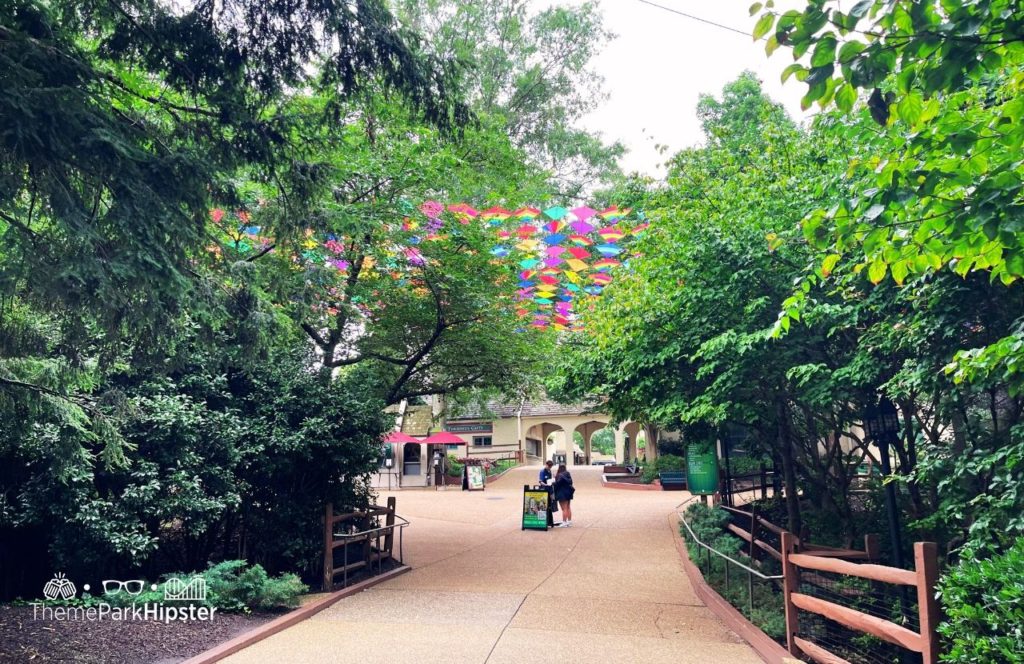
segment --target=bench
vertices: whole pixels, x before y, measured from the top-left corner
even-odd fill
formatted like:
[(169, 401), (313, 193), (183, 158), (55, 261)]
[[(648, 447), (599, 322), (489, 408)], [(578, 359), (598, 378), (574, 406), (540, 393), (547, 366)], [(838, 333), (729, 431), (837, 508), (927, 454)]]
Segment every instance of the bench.
[(685, 471), (664, 471), (659, 473), (659, 479), (663, 490), (686, 490), (686, 475)]

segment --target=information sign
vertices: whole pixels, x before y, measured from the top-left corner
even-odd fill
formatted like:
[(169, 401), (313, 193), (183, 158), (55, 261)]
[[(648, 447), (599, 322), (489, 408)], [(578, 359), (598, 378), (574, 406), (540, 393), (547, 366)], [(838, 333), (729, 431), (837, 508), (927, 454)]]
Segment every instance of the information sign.
[(687, 488), (693, 495), (713, 495), (718, 491), (719, 477), (717, 453), (715, 444), (711, 442), (694, 442), (689, 444), (687, 451), (686, 467), (687, 471)]
[(549, 525), (548, 516), (548, 509), (549, 491), (542, 489), (531, 489), (529, 485), (524, 485), (522, 525), (522, 530), (531, 529), (547, 530)]
[(483, 466), (466, 466), (467, 478), (467, 489), (471, 491), (478, 490), (484, 490), (485, 486), (485, 476)]

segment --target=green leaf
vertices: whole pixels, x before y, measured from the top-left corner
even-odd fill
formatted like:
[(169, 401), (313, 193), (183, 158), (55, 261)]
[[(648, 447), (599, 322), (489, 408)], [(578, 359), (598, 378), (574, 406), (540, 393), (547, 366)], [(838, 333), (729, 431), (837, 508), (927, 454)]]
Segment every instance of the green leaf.
[(774, 24), (775, 20), (775, 15), (771, 13), (764, 13), (755, 25), (752, 36), (755, 41), (760, 39), (766, 35)]
[(793, 63), (785, 68), (782, 73), (781, 78), (782, 83), (786, 82), (790, 76), (797, 72), (804, 71), (804, 67), (799, 63)]
[(916, 126), (920, 120), (922, 115), (922, 100), (920, 96), (917, 92), (910, 92), (903, 97), (896, 105), (896, 109), (898, 117), (911, 126)]
[(812, 67), (820, 67), (834, 62), (837, 43), (835, 37), (829, 34), (821, 38), (817, 43), (812, 54), (811, 61)]
[(750, 6), (749, 11), (749, 16), (753, 16), (759, 12), (763, 8), (763, 3), (759, 2), (755, 2)]
[(828, 277), (832, 272), (834, 268), (840, 259), (840, 254), (830, 254), (822, 261), (821, 272), (823, 276)]
[(857, 94), (853, 87), (848, 83), (843, 83), (835, 94), (835, 101), (838, 108), (845, 113), (849, 113), (852, 109), (857, 99)]
[(884, 279), (887, 272), (888, 267), (886, 263), (880, 259), (875, 259), (870, 264), (868, 268), (868, 277), (871, 282), (876, 285)]
[(901, 260), (891, 264), (891, 270), (893, 278), (899, 285), (903, 285), (905, 279), (909, 271), (908, 260)]

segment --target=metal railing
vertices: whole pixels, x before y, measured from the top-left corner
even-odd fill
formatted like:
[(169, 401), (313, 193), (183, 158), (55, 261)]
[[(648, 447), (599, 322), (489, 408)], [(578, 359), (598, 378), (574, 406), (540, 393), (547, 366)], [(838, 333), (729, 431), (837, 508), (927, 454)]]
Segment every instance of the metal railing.
[(754, 607), (754, 577), (758, 578), (764, 581), (774, 582), (783, 580), (783, 574), (773, 575), (765, 574), (761, 571), (753, 568), (712, 547), (698, 538), (685, 518), (686, 507), (697, 499), (696, 495), (678, 506), (677, 507), (677, 515), (688, 533), (690, 541), (704, 549), (707, 553), (707, 568), (705, 572), (706, 578), (710, 578), (712, 570), (712, 554), (726, 561), (724, 568), (726, 591), (730, 585), (730, 565), (734, 565), (747, 573), (748, 615), (753, 613)]
[[(394, 533), (398, 531), (399, 554), (398, 559), (399, 564), (404, 564), (404, 528), (409, 525), (409, 521), (395, 513), (395, 497), (389, 497), (386, 507), (371, 505), (367, 509), (338, 515), (333, 513), (333, 505), (328, 503), (325, 510), (323, 583), (326, 591), (333, 587), (335, 577), (340, 573), (343, 577), (342, 586), (348, 586), (348, 572), (364, 568), (372, 575), (375, 561), (378, 574), (383, 572), (384, 560), (393, 560)], [(334, 564), (334, 551), (341, 548), (343, 561), (340, 566)], [(375, 521), (381, 516), (385, 517), (385, 525), (375, 525)], [(350, 556), (350, 546), (354, 551), (358, 547), (354, 556)]]

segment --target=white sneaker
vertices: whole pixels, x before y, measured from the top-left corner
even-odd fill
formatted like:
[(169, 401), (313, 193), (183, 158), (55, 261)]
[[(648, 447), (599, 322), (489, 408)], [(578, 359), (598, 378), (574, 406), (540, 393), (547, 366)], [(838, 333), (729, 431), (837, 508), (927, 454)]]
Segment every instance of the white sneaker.
[(554, 526), (560, 528), (564, 528), (571, 527), (571, 523), (569, 522), (564, 521)]

